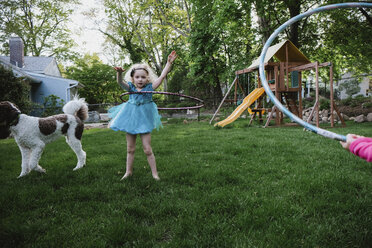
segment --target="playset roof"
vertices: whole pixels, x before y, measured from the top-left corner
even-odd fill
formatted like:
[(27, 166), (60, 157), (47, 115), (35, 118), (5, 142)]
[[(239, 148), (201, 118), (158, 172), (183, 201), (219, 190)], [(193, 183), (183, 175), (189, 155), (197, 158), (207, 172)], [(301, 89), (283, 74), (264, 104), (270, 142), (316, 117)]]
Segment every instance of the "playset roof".
[[(290, 40), (286, 40), (268, 48), (264, 62), (267, 63), (273, 56), (281, 62), (285, 62), (286, 60), (286, 46), (284, 45), (288, 44), (288, 62), (303, 62), (304, 64), (308, 63), (312, 63), (311, 62)], [(258, 58), (254, 60), (250, 66), (249, 65), (248, 69), (258, 68), (259, 64), (259, 56)]]

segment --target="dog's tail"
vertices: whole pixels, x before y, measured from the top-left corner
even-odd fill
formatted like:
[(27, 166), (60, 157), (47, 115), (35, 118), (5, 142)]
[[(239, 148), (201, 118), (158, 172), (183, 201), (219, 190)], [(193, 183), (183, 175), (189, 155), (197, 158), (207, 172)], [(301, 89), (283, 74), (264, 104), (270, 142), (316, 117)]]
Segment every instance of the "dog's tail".
[(63, 112), (66, 114), (74, 115), (78, 117), (79, 119), (83, 121), (87, 119), (88, 119), (89, 115), (88, 114), (88, 106), (84, 98), (79, 98), (78, 95), (75, 95), (73, 99), (65, 104), (63, 107)]

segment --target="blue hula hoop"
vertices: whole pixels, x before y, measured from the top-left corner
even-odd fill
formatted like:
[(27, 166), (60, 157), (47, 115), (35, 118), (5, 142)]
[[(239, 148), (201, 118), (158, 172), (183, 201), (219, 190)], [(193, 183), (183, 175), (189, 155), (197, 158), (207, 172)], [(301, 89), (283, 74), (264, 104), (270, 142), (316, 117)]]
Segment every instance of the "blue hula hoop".
[(280, 32), (290, 25), (306, 17), (319, 12), (341, 8), (372, 8), (372, 3), (342, 3), (338, 4), (334, 4), (320, 7), (306, 12), (298, 15), (292, 18), (283, 24), (273, 32), (265, 44), (261, 53), (259, 60), (259, 71), (261, 82), (264, 88), (266, 93), (270, 99), (275, 105), (281, 111), (293, 121), (301, 125), (307, 129), (317, 134), (328, 138), (345, 142), (346, 140), (346, 136), (342, 135), (329, 131), (319, 128), (304, 121), (295, 115), (290, 112), (287, 108), (285, 108), (275, 96), (271, 90), (268, 84), (264, 71), (264, 60), (268, 49), (270, 45)]

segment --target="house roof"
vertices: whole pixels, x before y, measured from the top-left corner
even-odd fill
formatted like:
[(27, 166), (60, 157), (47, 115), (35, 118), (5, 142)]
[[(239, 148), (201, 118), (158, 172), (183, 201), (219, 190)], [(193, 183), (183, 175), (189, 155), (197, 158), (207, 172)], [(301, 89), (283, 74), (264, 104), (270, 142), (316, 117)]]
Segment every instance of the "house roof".
[(55, 59), (52, 57), (33, 57), (25, 56), (24, 58), (24, 62), (25, 64), (23, 69), (27, 71), (30, 71), (38, 73), (43, 73), (47, 68), (50, 64), (54, 63)]
[[(54, 63), (55, 59), (52, 57), (42, 57), (25, 56), (24, 59), (24, 66), (22, 69), (22, 70), (35, 72), (38, 73), (43, 73), (47, 69), (50, 64)], [(0, 56), (0, 59), (6, 62), (10, 63), (10, 57), (8, 56)]]
[[(264, 61), (264, 63), (267, 63), (273, 56), (281, 62), (285, 62), (286, 60), (286, 48), (285, 44), (288, 44), (288, 62), (296, 62), (311, 63), (311, 62), (290, 40), (286, 40), (279, 43), (268, 48)], [(248, 68), (249, 69), (258, 68), (259, 64), (259, 59), (261, 58), (257, 57)]]
[[(45, 79), (52, 79), (56, 81), (56, 82), (61, 81), (69, 83), (70, 86), (75, 86), (76, 84), (79, 88), (85, 86), (78, 82), (78, 81), (55, 76), (47, 75), (42, 73), (42, 69), (38, 70), (36, 65), (38, 65), (45, 69), (52, 63), (54, 63), (54, 59), (49, 57), (38, 57), (42, 59), (32, 59), (32, 57), (25, 57), (25, 67), (21, 68), (11, 64), (9, 61), (9, 57), (5, 56), (0, 56), (0, 64), (2, 64), (6, 67), (12, 70), (15, 75), (21, 77), (25, 77), (32, 81), (30, 83), (41, 83)], [(31, 65), (33, 61), (36, 64)], [(28, 62), (26, 65), (26, 61)]]
[(32, 84), (33, 83), (39, 83), (43, 82), (41, 80), (34, 77), (30, 75), (25, 71), (24, 71), (20, 68), (11, 64), (10, 62), (6, 60), (6, 56), (0, 56), (0, 64), (1, 64), (10, 70), (12, 70), (15, 75), (15, 76), (20, 77), (24, 77), (30, 80)]
[(56, 82), (57, 82), (61, 81), (69, 83), (69, 86), (78, 86), (78, 85), (82, 86), (78, 81), (70, 79), (48, 75), (38, 73), (28, 72), (27, 73), (27, 74), (33, 77), (41, 80), (42, 82), (44, 78), (45, 79), (51, 79)]

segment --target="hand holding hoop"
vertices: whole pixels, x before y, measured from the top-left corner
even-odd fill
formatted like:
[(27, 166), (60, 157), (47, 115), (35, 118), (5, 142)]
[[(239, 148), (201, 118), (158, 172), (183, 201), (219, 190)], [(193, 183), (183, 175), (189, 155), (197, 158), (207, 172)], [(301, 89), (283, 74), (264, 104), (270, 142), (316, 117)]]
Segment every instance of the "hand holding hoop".
[(353, 134), (347, 134), (346, 137), (346, 142), (344, 142), (340, 141), (340, 143), (344, 149), (349, 150), (349, 148), (352, 142), (359, 138), (364, 137), (359, 135)]

